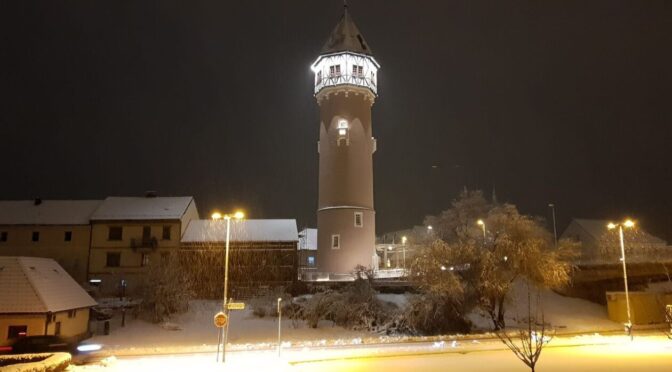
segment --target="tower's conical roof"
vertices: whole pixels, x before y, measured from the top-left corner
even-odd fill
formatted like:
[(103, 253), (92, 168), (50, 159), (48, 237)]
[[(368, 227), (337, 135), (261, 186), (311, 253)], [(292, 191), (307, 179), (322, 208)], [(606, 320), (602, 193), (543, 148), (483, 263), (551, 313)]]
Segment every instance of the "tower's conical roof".
[(373, 55), (371, 50), (358, 29), (349, 13), (346, 5), (344, 9), (344, 14), (330, 35), (329, 38), (321, 50), (321, 54), (328, 54), (346, 51), (369, 55)]

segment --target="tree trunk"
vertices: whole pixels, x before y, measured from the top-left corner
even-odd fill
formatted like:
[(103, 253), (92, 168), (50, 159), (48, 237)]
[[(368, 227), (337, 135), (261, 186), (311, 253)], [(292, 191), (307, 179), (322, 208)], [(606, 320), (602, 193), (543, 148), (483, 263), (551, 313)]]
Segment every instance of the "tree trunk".
[(505, 296), (503, 296), (499, 298), (498, 303), (498, 308), (497, 321), (502, 329), (505, 328), (505, 321), (504, 316), (505, 312), (504, 307)]

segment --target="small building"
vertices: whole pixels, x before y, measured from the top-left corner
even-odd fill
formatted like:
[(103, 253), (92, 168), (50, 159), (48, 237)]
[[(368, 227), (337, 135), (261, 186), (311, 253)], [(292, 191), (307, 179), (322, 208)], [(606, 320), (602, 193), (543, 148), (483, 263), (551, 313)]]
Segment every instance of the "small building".
[(316, 270), (317, 237), (317, 229), (313, 228), (305, 228), (299, 233), (298, 256), (298, 265), (300, 270)]
[[(231, 220), (229, 243), (230, 250), (229, 269), (230, 292), (233, 297), (241, 298), (263, 289), (289, 285), (297, 280), (298, 270), (297, 248), (299, 240), (295, 219), (250, 219), (239, 221)], [(190, 266), (199, 277), (199, 281), (202, 285), (196, 292), (203, 296), (222, 296), (219, 290), (224, 274), (224, 258), (227, 224), (226, 220), (191, 220), (182, 238), (182, 250), (196, 261)]]
[(97, 304), (55, 260), (47, 258), (27, 257), (0, 257), (0, 317), (0, 344), (6, 344), (12, 339), (24, 336), (43, 335), (58, 335), (65, 338), (78, 340), (88, 336), (88, 329), (90, 308)]
[[(560, 239), (570, 239), (581, 243), (581, 254), (579, 261), (584, 263), (599, 262), (606, 260), (618, 262), (620, 255), (620, 241), (617, 229), (610, 230), (606, 227), (610, 222), (606, 220), (584, 219), (573, 219), (562, 234)], [(672, 251), (665, 241), (646, 232), (638, 225), (634, 227), (624, 229), (624, 243), (626, 256), (629, 262), (646, 262), (651, 261), (662, 255), (668, 256)]]
[(88, 257), (91, 232), (90, 217), (103, 201), (97, 200), (36, 200), (0, 201), (0, 256), (26, 256), (51, 258), (55, 260), (79, 283), (85, 283), (88, 264)]
[(107, 197), (91, 217), (91, 243), (88, 279), (93, 284), (99, 285), (101, 292), (106, 294), (136, 293), (141, 283), (141, 277), (150, 263), (179, 249), (181, 237), (190, 221), (198, 219), (198, 211), (193, 197), (158, 197), (149, 192), (145, 197)]

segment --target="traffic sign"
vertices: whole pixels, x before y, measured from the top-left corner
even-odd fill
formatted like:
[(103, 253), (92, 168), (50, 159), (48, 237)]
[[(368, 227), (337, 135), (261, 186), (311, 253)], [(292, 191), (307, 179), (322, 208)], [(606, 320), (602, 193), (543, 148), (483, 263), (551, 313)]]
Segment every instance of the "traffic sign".
[(230, 310), (244, 310), (245, 308), (245, 303), (233, 303), (233, 302), (227, 304), (227, 309)]
[(227, 325), (228, 321), (228, 317), (226, 314), (222, 312), (218, 312), (214, 317), (214, 323), (216, 327), (221, 328), (225, 327)]

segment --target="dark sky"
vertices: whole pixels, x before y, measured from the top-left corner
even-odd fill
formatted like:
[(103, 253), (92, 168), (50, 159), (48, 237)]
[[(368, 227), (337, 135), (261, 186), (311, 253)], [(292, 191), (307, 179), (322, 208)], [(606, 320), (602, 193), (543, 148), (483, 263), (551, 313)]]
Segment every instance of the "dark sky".
[[(194, 195), (203, 217), (214, 208), (244, 207), (252, 218), (297, 218), (300, 226), (314, 225), (317, 200), (317, 163), (318, 111), (312, 93), (310, 66), (343, 10), (340, 0), (244, 1), (156, 1), (19, 1), (0, 4), (0, 158), (2, 162), (0, 199), (53, 198), (102, 198), (108, 195), (140, 195), (146, 190), (157, 190), (160, 195)], [(560, 229), (573, 217), (617, 218), (632, 215), (651, 231), (672, 241), (672, 1), (451, 1), (352, 0), (349, 9), (383, 69), (379, 73), (380, 96), (373, 109), (373, 125), (379, 148), (374, 157), (378, 233), (421, 223), (423, 216), (443, 210), (464, 185), (490, 193), (494, 184), (500, 200), (516, 203), (524, 213), (548, 217), (548, 202), (556, 202)]]

